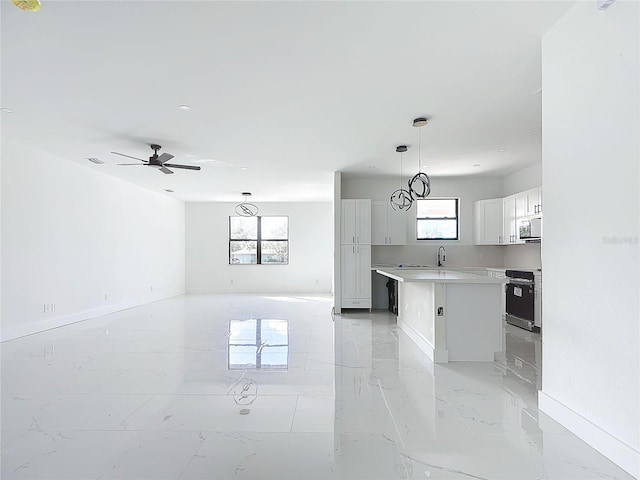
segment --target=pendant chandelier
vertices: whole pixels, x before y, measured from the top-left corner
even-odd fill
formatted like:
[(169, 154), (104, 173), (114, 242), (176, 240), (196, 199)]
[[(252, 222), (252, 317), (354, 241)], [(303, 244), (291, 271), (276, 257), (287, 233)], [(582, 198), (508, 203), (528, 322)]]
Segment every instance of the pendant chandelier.
[(252, 196), (250, 192), (243, 192), (242, 195), (244, 199), (241, 203), (235, 206), (235, 211), (237, 215), (246, 217), (250, 217), (257, 216), (258, 212), (258, 207), (254, 204), (247, 202), (248, 197)]
[(390, 204), (393, 210), (401, 210), (401, 211), (410, 209), (413, 203), (413, 199), (410, 192), (402, 187), (403, 182), (402, 179), (402, 159), (403, 153), (408, 150), (407, 146), (401, 145), (396, 148), (396, 152), (400, 152), (400, 188), (395, 191), (391, 194), (390, 200)]
[(428, 124), (427, 118), (421, 117), (413, 120), (413, 126), (419, 128), (419, 149), (418, 147), (419, 164), (418, 173), (411, 178), (408, 183), (409, 191), (412, 200), (422, 199), (427, 197), (430, 193), (430, 180), (427, 174), (422, 172), (421, 161), (421, 127), (422, 127)]

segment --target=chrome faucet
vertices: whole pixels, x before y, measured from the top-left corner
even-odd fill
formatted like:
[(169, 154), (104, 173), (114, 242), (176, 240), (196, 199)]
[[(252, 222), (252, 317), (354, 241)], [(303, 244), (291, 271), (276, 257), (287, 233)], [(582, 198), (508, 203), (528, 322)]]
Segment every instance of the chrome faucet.
[(446, 251), (444, 247), (445, 246), (440, 246), (438, 250), (437, 258), (438, 266), (439, 267), (443, 266), (442, 262), (446, 261)]

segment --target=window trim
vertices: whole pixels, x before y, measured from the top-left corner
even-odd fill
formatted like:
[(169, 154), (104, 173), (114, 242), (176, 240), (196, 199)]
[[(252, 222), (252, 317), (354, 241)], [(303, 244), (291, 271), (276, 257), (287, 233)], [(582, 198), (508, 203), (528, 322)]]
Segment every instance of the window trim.
[[(416, 200), (416, 241), (460, 241), (460, 197), (435, 197), (433, 198), (429, 198)], [(419, 228), (418, 227), (420, 220), (456, 220), (456, 234), (455, 238), (444, 237), (428, 238), (420, 238), (418, 235)], [(418, 217), (418, 206), (417, 202), (424, 201), (428, 201), (431, 200), (455, 200), (455, 207), (456, 217)]]
[[(237, 266), (240, 265), (270, 265), (274, 266), (283, 265), (288, 265), (290, 261), (290, 253), (289, 244), (290, 240), (289, 223), (289, 215), (257, 215), (253, 218), (257, 218), (257, 238), (247, 238), (241, 239), (235, 238), (231, 238), (231, 218), (244, 218), (241, 216), (236, 215), (232, 216), (230, 214), (228, 224), (228, 259), (229, 265)], [(251, 242), (255, 241), (257, 246), (256, 255), (256, 263), (232, 263), (232, 257), (231, 244), (235, 241), (247, 241)], [(283, 217), (287, 219), (286, 239), (276, 239), (262, 238), (262, 217)], [(262, 242), (287, 242), (287, 261), (280, 263), (262, 263)]]

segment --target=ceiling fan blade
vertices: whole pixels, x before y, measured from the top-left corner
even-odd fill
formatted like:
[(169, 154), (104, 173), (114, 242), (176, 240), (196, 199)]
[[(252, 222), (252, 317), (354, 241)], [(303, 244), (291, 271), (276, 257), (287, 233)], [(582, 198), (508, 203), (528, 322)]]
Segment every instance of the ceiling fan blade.
[(131, 156), (117, 152), (112, 152), (114, 151), (110, 152), (110, 153), (126, 157), (142, 161), (143, 162), (147, 163), (147, 160), (146, 160)]
[(166, 153), (162, 153), (157, 159), (157, 161), (161, 164), (163, 164), (168, 161), (175, 157), (174, 156), (170, 154)]
[(175, 172), (173, 172), (167, 168), (163, 166), (159, 168), (159, 170), (166, 174), (172, 174)]
[(199, 166), (180, 165), (174, 164), (165, 164), (165, 166), (175, 168), (187, 169), (196, 170), (201, 170), (201, 167)]
[(140, 164), (138, 163), (134, 164), (130, 163), (132, 164), (116, 164), (119, 166), (145, 166), (144, 164)]

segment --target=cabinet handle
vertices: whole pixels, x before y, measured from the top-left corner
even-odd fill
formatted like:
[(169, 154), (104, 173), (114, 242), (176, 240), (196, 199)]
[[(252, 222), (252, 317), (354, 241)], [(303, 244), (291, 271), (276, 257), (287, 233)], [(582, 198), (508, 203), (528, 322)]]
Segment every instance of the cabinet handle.
[(355, 236), (352, 236), (352, 243), (355, 244), (356, 243), (355, 240)]
[(359, 236), (357, 236), (356, 239), (356, 243), (359, 244)]
[(352, 253), (356, 254), (355, 253), (355, 245), (353, 245), (352, 248)]

